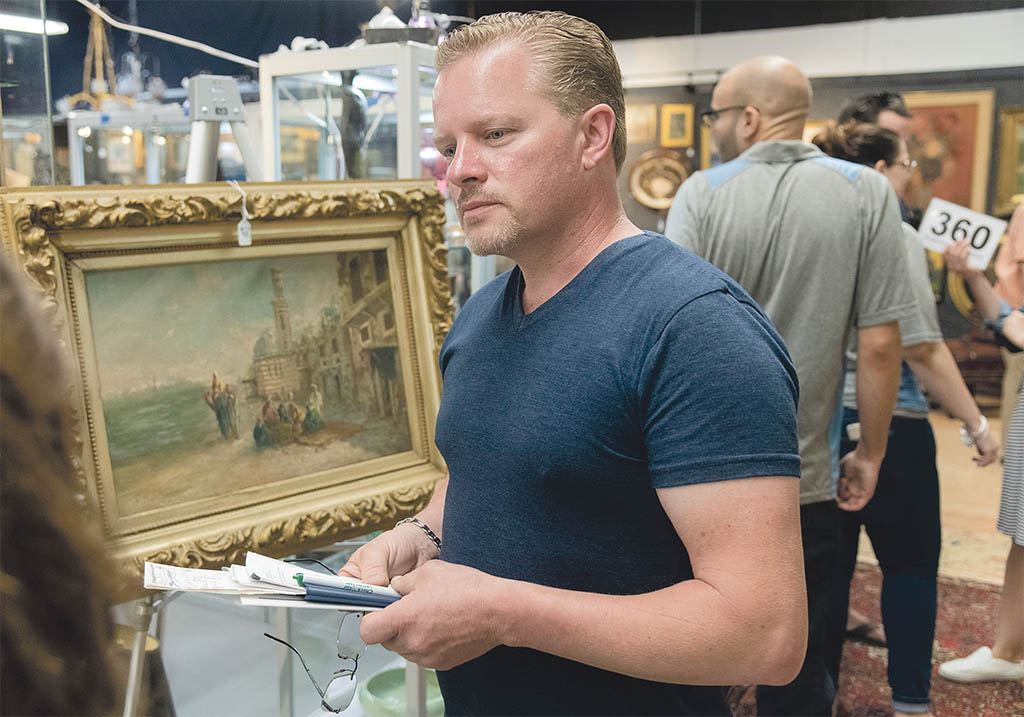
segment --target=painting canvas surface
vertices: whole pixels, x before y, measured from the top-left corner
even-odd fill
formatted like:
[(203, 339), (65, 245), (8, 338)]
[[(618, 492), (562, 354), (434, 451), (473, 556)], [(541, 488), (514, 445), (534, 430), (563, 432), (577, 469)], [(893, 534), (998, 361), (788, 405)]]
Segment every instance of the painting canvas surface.
[(978, 131), (978, 106), (970, 104), (951, 104), (912, 108), (911, 135), (908, 144), (910, 157), (918, 162), (918, 170), (912, 178), (907, 190), (907, 199), (911, 205), (924, 209), (933, 197), (938, 197), (962, 206), (971, 207), (974, 176), (979, 169), (975, 164), (975, 142)]
[(97, 364), (98, 387), (119, 514), (127, 515), (231, 494), (236, 491), (410, 450), (411, 442), (386, 251), (377, 250), (87, 271), (85, 284)]

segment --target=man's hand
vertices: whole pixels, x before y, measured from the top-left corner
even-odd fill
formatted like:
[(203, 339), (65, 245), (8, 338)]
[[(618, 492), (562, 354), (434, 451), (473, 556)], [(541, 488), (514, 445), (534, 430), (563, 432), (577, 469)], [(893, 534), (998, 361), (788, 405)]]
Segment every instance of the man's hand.
[(998, 460), (1000, 445), (989, 430), (984, 433), (984, 434), (976, 439), (975, 446), (979, 456), (973, 457), (973, 461), (980, 467), (986, 466)]
[(387, 586), (394, 576), (409, 573), (428, 561), (438, 557), (436, 546), (413, 524), (404, 524), (382, 534), (357, 550), (339, 571), (340, 575), (351, 577), (371, 585)]
[(876, 487), (881, 461), (868, 458), (861, 453), (859, 447), (843, 457), (840, 462), (840, 475), (838, 483), (838, 505), (841, 509), (849, 511), (858, 511), (865, 507), (873, 495)]
[(498, 627), (502, 624), (497, 608), (508, 600), (501, 584), (509, 582), (471, 568), (435, 560), (431, 560), (409, 574), (396, 576), (390, 585), (405, 597), (381, 611), (367, 614), (362, 620), (361, 637), (368, 644), (379, 643), (420, 666), (438, 669), (449, 669), (479, 656), (502, 643), (498, 636)]

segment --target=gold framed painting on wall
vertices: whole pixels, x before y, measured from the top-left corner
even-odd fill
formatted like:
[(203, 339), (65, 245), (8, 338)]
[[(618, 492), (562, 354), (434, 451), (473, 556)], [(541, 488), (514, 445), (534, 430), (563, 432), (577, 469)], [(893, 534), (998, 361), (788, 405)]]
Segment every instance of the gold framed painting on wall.
[(996, 188), (996, 192), (993, 204), (993, 213), (1000, 216), (1010, 215), (1017, 205), (1024, 200), (1024, 107), (1006, 107), (999, 110), (998, 158)]
[(660, 144), (665, 147), (690, 147), (693, 143), (694, 106), (690, 104), (665, 104), (661, 106), (660, 119), (661, 123)]
[(912, 176), (904, 198), (913, 206), (924, 210), (934, 196), (985, 213), (993, 114), (994, 92), (990, 90), (949, 92), (910, 92), (903, 96), (912, 114), (908, 147), (911, 158), (917, 162), (918, 170)]
[(371, 183), (244, 184), (252, 225), (252, 246), (239, 246), (236, 236), (242, 198), (233, 188), (211, 185), (5, 190), (0, 196), (2, 242), (35, 286), (73, 365), (72, 403), (80, 449), (79, 482), (101, 514), (104, 535), (122, 574), (122, 598), (140, 595), (144, 560), (203, 568), (242, 562), (247, 549), (278, 556), (386, 527), (422, 508), (445, 469), (432, 439), (441, 386), (435, 358), (451, 317), (440, 194), (426, 181)]
[(721, 158), (713, 144), (711, 136), (710, 128), (702, 124), (700, 138), (700, 169), (703, 170), (709, 169), (721, 163)]
[(649, 104), (626, 104), (625, 109), (625, 119), (627, 143), (631, 144), (638, 143), (653, 143), (657, 136), (657, 104), (647, 103)]

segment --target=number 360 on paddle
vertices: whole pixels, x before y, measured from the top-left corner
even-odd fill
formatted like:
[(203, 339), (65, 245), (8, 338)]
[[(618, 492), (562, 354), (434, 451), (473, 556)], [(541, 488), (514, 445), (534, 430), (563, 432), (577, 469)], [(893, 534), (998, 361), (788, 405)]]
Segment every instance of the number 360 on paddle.
[(948, 244), (964, 239), (970, 239), (970, 250), (968, 262), (972, 267), (983, 269), (987, 267), (1005, 230), (1007, 222), (966, 208), (938, 198), (933, 198), (929, 204), (918, 231), (924, 247), (940, 253)]

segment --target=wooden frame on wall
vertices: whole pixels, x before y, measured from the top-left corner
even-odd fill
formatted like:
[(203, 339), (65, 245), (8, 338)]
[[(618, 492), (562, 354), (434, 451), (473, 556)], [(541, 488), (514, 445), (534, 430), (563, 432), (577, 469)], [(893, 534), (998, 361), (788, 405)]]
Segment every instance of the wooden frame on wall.
[(104, 534), (121, 573), (121, 598), (141, 595), (144, 560), (194, 567), (215, 567), (241, 561), (247, 549), (280, 556), (382, 528), (423, 508), (445, 470), (432, 436), (441, 388), (436, 356), (451, 319), (441, 197), (431, 182), (243, 184), (252, 221), (252, 246), (239, 246), (235, 236), (243, 197), (225, 185), (20, 189), (0, 191), (0, 228), (4, 246), (41, 294), (41, 303), (70, 356), (80, 488), (98, 508)]

